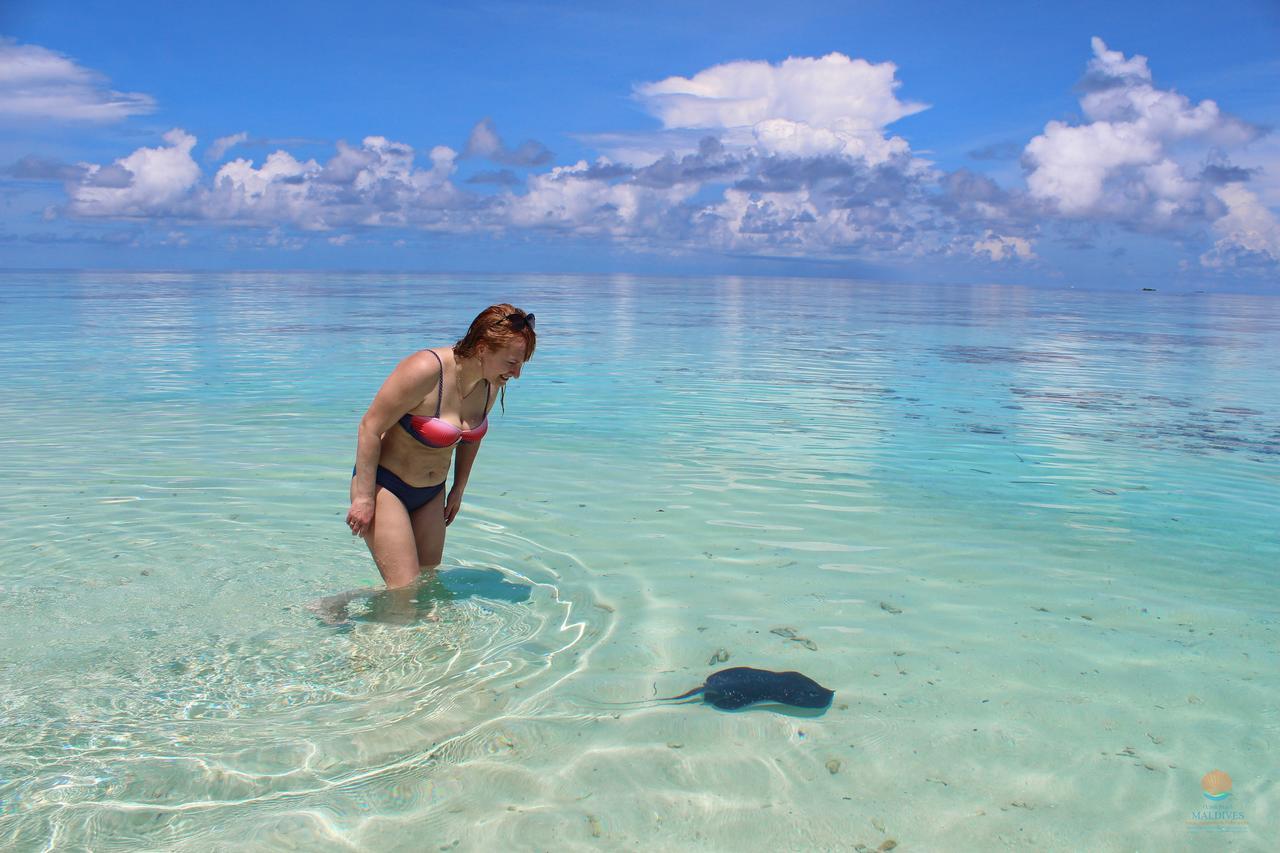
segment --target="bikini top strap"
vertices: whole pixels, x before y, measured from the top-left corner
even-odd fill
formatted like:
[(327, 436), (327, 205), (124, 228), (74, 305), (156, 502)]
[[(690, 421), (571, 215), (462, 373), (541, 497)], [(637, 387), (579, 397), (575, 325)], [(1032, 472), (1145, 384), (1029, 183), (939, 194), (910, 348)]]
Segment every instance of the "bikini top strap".
[(432, 350), (428, 350), (436, 358), (440, 368), (440, 374), (438, 386), (438, 394), (437, 405), (434, 417), (439, 418), (441, 413), (441, 408), (443, 393), (443, 374), (444, 372), (443, 363), (439, 355)]
[(486, 418), (489, 410), (489, 404), (490, 398), (491, 386), (488, 380), (486, 378), (485, 382), (486, 386), (486, 399), (484, 409), (484, 414)]

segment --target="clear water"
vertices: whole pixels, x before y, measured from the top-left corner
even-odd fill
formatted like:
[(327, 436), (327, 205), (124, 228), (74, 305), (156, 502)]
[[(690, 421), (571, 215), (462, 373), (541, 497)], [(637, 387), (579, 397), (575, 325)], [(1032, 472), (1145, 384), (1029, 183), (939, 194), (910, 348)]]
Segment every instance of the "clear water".
[[(20, 849), (442, 849), (547, 848), (848, 849), (895, 841), (905, 849), (1270, 849), (1277, 833), (1280, 405), (1280, 298), (927, 287), (802, 280), (316, 275), (5, 274), (0, 280), (0, 601), (0, 845)], [(342, 524), (357, 420), (385, 375), (409, 351), (454, 340), (478, 309), (507, 300), (538, 313), (539, 350), (490, 425), (440, 579), (411, 610), (377, 597), (355, 599), (340, 626), (320, 620), (307, 603), (376, 582), (370, 557)], [(821, 717), (642, 702), (688, 690), (716, 669), (739, 665), (803, 672), (836, 691), (835, 705)], [(1201, 777), (1217, 768), (1231, 775), (1232, 795), (1216, 807), (1203, 795)], [(1231, 824), (1211, 824), (1205, 809), (1232, 810)]]

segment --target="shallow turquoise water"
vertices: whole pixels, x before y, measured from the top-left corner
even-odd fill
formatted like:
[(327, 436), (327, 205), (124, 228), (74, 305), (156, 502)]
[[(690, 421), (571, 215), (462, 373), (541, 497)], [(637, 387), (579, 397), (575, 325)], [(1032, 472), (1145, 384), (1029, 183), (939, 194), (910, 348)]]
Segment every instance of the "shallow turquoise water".
[[(1267, 849), (1277, 833), (1277, 620), (1280, 615), (1280, 298), (901, 286), (807, 280), (321, 275), (6, 274), (0, 275), (0, 474), (0, 584), (8, 611), (0, 640), (0, 844), (25, 849), (255, 849), (290, 845), (339, 849), (566, 848), (843, 849), (895, 840), (905, 849), (1195, 849)], [(539, 350), (491, 423), (432, 604), (392, 613), (384, 599), (356, 599), (346, 624), (327, 626), (307, 604), (377, 580), (368, 555), (342, 526), (356, 422), (385, 374), (409, 351), (454, 340), (480, 307), (506, 300), (538, 313)], [(623, 703), (683, 692), (718, 667), (799, 669), (836, 691), (836, 704), (821, 718)], [(1231, 825), (1209, 823), (1200, 778), (1215, 768), (1231, 774)]]

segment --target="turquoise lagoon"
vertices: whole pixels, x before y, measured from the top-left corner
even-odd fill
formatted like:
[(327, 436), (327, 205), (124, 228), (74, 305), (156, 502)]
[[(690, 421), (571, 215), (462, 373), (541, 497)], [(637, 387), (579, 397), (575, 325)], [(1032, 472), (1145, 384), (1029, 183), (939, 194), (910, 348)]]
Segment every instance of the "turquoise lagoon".
[[(1280, 533), (1280, 299), (1255, 296), (893, 285), (824, 280), (512, 276), (5, 273), (0, 279), (0, 520), (0, 846), (16, 849), (542, 849), (875, 850), (891, 839), (904, 850), (1270, 849), (1278, 833)], [(439, 580), (409, 613), (374, 595), (353, 600), (346, 622), (327, 625), (307, 604), (376, 582), (372, 561), (342, 525), (357, 421), (384, 376), (409, 351), (454, 340), (479, 308), (503, 300), (537, 312), (539, 350), (492, 420)], [(822, 717), (651, 703), (733, 665), (802, 671), (837, 692)], [(1230, 774), (1230, 797), (1209, 801), (1200, 780), (1213, 769)]]

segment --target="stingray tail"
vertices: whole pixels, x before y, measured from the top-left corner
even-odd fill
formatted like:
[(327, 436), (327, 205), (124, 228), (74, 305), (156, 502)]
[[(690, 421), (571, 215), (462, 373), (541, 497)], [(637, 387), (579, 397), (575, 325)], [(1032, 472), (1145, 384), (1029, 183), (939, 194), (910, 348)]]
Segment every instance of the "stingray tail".
[(705, 692), (705, 684), (680, 695), (669, 697), (656, 697), (644, 700), (636, 700), (625, 702), (597, 702), (591, 703), (597, 706), (617, 707), (632, 706), (648, 706), (652, 707), (653, 703), (680, 701), (685, 700)]

